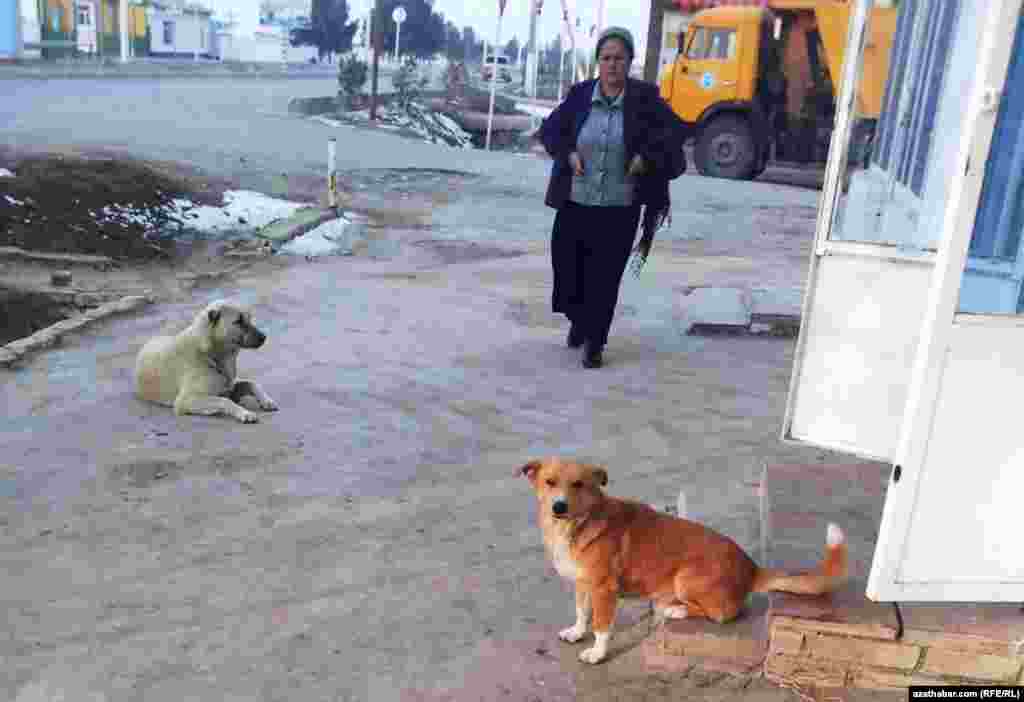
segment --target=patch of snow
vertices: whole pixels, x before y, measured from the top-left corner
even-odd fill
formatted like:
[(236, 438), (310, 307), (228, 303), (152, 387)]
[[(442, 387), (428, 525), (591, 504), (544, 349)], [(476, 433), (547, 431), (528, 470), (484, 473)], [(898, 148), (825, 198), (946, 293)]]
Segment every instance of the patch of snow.
[(284, 254), (301, 256), (348, 255), (352, 255), (352, 237), (348, 229), (351, 222), (343, 217), (325, 223), (307, 233), (292, 240), (281, 247), (280, 252)]
[(228, 191), (224, 193), (225, 205), (221, 207), (197, 206), (189, 200), (174, 200), (175, 209), (170, 214), (183, 220), (189, 228), (209, 233), (233, 230), (241, 228), (254, 229), (263, 227), (274, 221), (285, 218), (307, 205), (274, 198), (253, 191)]
[(0, 168), (0, 178), (12, 178), (16, 175), (10, 170), (4, 168)]

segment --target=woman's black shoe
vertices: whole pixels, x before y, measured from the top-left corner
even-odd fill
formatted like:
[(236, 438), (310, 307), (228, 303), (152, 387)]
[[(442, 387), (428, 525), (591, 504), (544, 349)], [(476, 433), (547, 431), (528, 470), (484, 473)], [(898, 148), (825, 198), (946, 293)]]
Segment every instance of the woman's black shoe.
[(585, 339), (583, 333), (575, 324), (571, 324), (569, 332), (567, 342), (568, 347), (572, 349), (580, 348), (584, 343)]
[(601, 368), (603, 364), (602, 354), (603, 348), (599, 346), (593, 346), (588, 343), (585, 348), (582, 362), (583, 368)]

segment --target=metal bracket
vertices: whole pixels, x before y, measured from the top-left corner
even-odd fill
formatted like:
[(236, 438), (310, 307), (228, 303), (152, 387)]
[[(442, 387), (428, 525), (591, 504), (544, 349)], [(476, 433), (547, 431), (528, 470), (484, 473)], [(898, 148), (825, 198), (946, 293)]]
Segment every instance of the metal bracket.
[(997, 111), (1000, 105), (1002, 96), (1002, 91), (998, 89), (989, 87), (985, 89), (982, 95), (981, 106), (981, 112), (993, 112)]

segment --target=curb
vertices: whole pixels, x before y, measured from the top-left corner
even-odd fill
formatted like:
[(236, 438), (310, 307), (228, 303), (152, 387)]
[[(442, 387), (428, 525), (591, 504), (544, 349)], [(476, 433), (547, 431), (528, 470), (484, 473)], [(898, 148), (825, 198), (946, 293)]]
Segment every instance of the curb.
[(29, 354), (58, 344), (64, 335), (78, 331), (94, 323), (116, 314), (131, 312), (155, 301), (151, 295), (143, 296), (127, 296), (92, 309), (79, 316), (58, 322), (27, 337), (13, 341), (0, 348), (0, 367), (9, 368)]
[(0, 246), (0, 258), (22, 259), (34, 262), (64, 265), (86, 265), (93, 266), (102, 271), (117, 267), (117, 263), (109, 257), (98, 255), (55, 253), (31, 251), (12, 246)]

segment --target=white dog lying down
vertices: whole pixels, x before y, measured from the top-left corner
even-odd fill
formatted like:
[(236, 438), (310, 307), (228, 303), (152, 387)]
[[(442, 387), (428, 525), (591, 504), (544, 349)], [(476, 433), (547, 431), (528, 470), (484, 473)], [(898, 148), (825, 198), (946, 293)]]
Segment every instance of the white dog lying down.
[(237, 358), (240, 348), (261, 348), (267, 336), (252, 325), (249, 313), (220, 299), (210, 304), (196, 316), (191, 324), (177, 335), (156, 337), (145, 344), (138, 354), (136, 365), (136, 393), (139, 398), (174, 408), (176, 414), (229, 415), (244, 423), (258, 423), (258, 416), (237, 403), (244, 397), (252, 397), (263, 411), (274, 411), (278, 409), (274, 401), (253, 382), (237, 379)]

